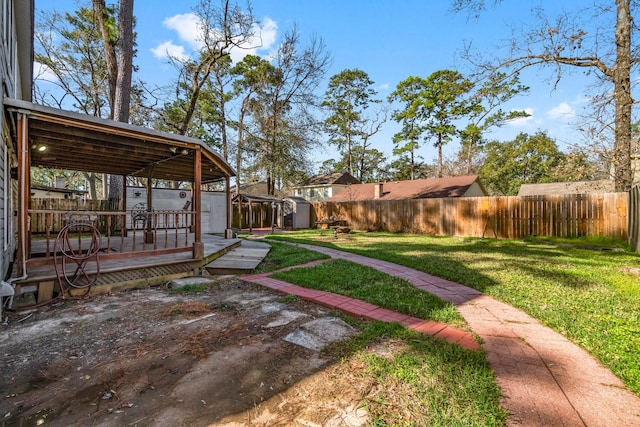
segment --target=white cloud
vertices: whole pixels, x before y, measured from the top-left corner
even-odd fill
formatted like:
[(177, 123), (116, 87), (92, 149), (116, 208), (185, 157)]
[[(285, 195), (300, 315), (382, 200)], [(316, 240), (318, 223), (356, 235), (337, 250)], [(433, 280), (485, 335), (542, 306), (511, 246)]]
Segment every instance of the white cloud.
[(156, 58), (164, 60), (170, 57), (179, 59), (183, 61), (189, 58), (189, 53), (201, 47), (202, 47), (200, 26), (198, 17), (195, 14), (190, 13), (186, 14), (180, 14), (164, 19), (163, 26), (176, 32), (179, 40), (182, 44), (177, 44), (172, 40), (166, 41), (151, 49), (150, 50)]
[(58, 82), (58, 78), (57, 77), (48, 66), (45, 65), (34, 60), (34, 67), (33, 74), (35, 77), (35, 79), (41, 82), (47, 82), (51, 83)]
[(154, 48), (150, 49), (153, 54), (156, 58), (161, 59), (176, 58), (182, 61), (188, 59), (188, 55), (186, 54), (184, 46), (175, 45), (172, 41), (168, 41), (161, 44)]
[(548, 111), (547, 115), (553, 119), (558, 119), (562, 120), (567, 121), (575, 117), (576, 113), (573, 107), (566, 102), (562, 102), (555, 107)]
[(229, 51), (234, 64), (240, 61), (248, 54), (254, 55), (271, 56), (275, 48), (278, 27), (277, 23), (266, 16), (261, 25), (255, 23), (253, 28), (254, 36), (242, 44), (242, 48), (234, 48)]
[(529, 114), (529, 116), (528, 117), (524, 117), (518, 118), (508, 121), (508, 124), (514, 127), (524, 127), (534, 122), (535, 121), (534, 110), (533, 108), (529, 107), (524, 109), (525, 112)]
[(180, 14), (167, 18), (163, 21), (163, 25), (167, 28), (176, 32), (179, 38), (179, 40), (189, 45), (190, 48), (195, 50), (202, 46), (202, 30), (198, 16), (192, 13), (185, 14)]
[(278, 27), (277, 23), (270, 18), (265, 17), (262, 24), (255, 29), (259, 32), (261, 40), (261, 45), (260, 50), (271, 50), (274, 46), (276, 42), (277, 36)]
[(383, 91), (388, 91), (390, 87), (389, 83), (384, 83), (379, 85), (379, 89)]
[[(157, 59), (167, 59), (169, 56), (184, 60), (188, 58), (189, 54), (203, 47), (202, 36), (202, 29), (198, 16), (192, 13), (180, 14), (164, 19), (163, 26), (170, 30), (175, 31), (181, 44), (177, 44), (173, 41), (167, 41), (150, 50)], [(249, 54), (259, 55), (261, 51), (267, 57), (274, 49), (277, 38), (278, 24), (268, 17), (263, 20), (262, 24), (254, 24), (254, 30), (255, 36), (243, 43), (241, 48), (234, 48), (230, 50), (230, 54), (234, 62), (237, 62)]]

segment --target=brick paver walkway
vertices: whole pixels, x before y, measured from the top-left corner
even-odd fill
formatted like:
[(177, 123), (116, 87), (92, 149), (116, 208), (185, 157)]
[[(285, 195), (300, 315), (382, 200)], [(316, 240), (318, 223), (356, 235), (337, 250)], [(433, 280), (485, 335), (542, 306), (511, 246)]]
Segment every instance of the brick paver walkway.
[[(454, 304), (476, 334), (482, 338), (488, 360), (503, 394), (502, 405), (511, 414), (508, 426), (616, 426), (640, 426), (640, 398), (626, 389), (620, 380), (584, 350), (523, 312), (489, 297), (474, 289), (399, 265), (332, 249), (307, 245), (298, 246), (368, 266), (408, 281), (419, 288)], [(467, 348), (474, 348), (475, 340), (464, 332), (433, 322), (413, 318), (360, 301), (320, 291), (314, 291), (269, 278), (265, 275), (243, 276), (243, 279), (322, 303), (358, 316), (380, 320), (397, 321), (409, 327), (459, 344)]]

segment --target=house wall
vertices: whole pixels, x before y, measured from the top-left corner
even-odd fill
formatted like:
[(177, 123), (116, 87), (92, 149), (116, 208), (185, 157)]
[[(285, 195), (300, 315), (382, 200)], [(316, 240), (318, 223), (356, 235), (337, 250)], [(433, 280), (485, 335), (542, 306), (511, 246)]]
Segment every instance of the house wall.
[[(30, 80), (23, 83), (29, 87), (22, 87), (21, 76), (25, 74), (20, 70), (18, 54), (20, 46), (29, 56), (32, 49), (31, 45), (18, 46), (18, 38), (16, 21), (25, 22), (31, 22), (30, 11), (31, 4), (30, 0), (0, 0), (0, 110), (0, 243), (1, 263), (0, 279), (4, 279), (9, 273), (10, 266), (14, 259), (14, 255), (17, 244), (17, 218), (12, 214), (17, 208), (17, 181), (11, 178), (11, 167), (16, 165), (17, 159), (11, 141), (11, 136), (8, 124), (4, 122), (4, 98), (9, 97), (23, 99), (30, 91)], [(30, 33), (31, 29), (22, 25), (21, 31)], [(15, 16), (19, 12), (22, 16)]]
[(305, 199), (310, 202), (320, 202), (325, 200), (338, 194), (345, 189), (348, 185), (322, 185), (324, 186), (310, 187), (306, 187), (296, 188), (293, 195), (297, 197), (301, 197)]
[(330, 187), (326, 186), (319, 186), (315, 187), (308, 187), (296, 188), (294, 195), (297, 197), (301, 197), (311, 202), (315, 202), (324, 201), (326, 198), (331, 197), (331, 191)]
[(474, 182), (464, 194), (463, 197), (483, 197), (487, 195), (482, 189), (480, 185), (476, 182)]
[(52, 190), (46, 190), (31, 188), (31, 198), (38, 198), (61, 199), (74, 199), (81, 197), (77, 194), (67, 192), (63, 192)]
[(1, 13), (0, 14), (0, 32), (2, 39), (2, 43), (0, 47), (0, 72), (6, 89), (5, 96), (14, 97), (18, 94), (19, 76), (17, 65), (17, 39), (14, 22), (14, 6), (12, 0), (0, 0)]

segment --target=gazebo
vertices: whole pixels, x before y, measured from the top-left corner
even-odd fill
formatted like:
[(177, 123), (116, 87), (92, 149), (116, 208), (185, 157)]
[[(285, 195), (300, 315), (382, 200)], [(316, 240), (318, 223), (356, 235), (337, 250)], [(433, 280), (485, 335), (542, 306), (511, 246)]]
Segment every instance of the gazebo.
[[(135, 283), (141, 276), (136, 274), (135, 261), (145, 262), (145, 284), (150, 277), (165, 278), (172, 275), (190, 273), (207, 260), (210, 254), (203, 240), (201, 220), (201, 185), (214, 182), (224, 181), (228, 207), (230, 205), (229, 178), (236, 174), (227, 162), (198, 139), (153, 130), (146, 128), (52, 108), (14, 99), (6, 99), (4, 116), (12, 131), (12, 141), (18, 154), (18, 164), (11, 172), (18, 184), (17, 213), (17, 232), (18, 250), (14, 270), (14, 282), (19, 286), (35, 286), (39, 293), (41, 286), (56, 287), (56, 280), (51, 278), (57, 255), (63, 253), (50, 233), (36, 240), (31, 238), (29, 226), (30, 220), (37, 216), (44, 216), (48, 222), (57, 215), (66, 215), (67, 220), (75, 215), (85, 222), (100, 223), (100, 247), (96, 248), (104, 267), (111, 260), (121, 260), (113, 270), (127, 271), (126, 278), (102, 277), (102, 283)], [(106, 211), (92, 212), (58, 212), (45, 209), (33, 209), (30, 205), (31, 167), (50, 168), (144, 178), (147, 183), (146, 199), (139, 213), (144, 220), (138, 223), (134, 212), (125, 212), (126, 200)], [(182, 211), (158, 211), (153, 208), (153, 180), (165, 180), (191, 183), (191, 203)], [(226, 209), (227, 228), (231, 227), (230, 209)], [(151, 270), (162, 265), (168, 266), (164, 273)], [(122, 193), (126, 196), (126, 177)], [(85, 236), (77, 239), (80, 247)], [(86, 249), (78, 249), (79, 253), (87, 253)], [(176, 266), (181, 258), (184, 265)]]

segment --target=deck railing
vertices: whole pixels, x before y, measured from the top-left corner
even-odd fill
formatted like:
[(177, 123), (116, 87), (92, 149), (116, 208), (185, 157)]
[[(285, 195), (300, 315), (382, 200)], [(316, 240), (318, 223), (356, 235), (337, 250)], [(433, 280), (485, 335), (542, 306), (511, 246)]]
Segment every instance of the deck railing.
[(192, 229), (197, 213), (193, 211), (177, 210), (157, 211), (147, 212), (143, 215), (132, 216), (132, 212), (106, 211), (70, 211), (29, 209), (30, 224), (37, 224), (37, 227), (31, 227), (30, 258), (50, 259), (58, 248), (54, 247), (62, 229), (72, 230), (75, 250), (81, 251), (90, 246), (93, 234), (98, 233), (101, 253), (106, 255), (138, 252), (180, 250), (190, 248), (193, 241)]

